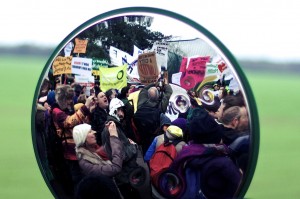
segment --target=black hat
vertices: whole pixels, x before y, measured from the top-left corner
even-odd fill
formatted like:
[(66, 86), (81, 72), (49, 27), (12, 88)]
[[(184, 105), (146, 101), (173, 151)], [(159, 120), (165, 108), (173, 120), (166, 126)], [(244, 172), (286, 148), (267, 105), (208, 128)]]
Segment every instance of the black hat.
[(201, 107), (196, 107), (198, 108), (193, 109), (191, 115), (188, 120), (188, 128), (190, 136), (190, 139), (194, 141), (195, 143), (204, 144), (216, 144), (220, 143), (221, 139), (221, 129), (219, 125), (208, 113), (206, 110)]

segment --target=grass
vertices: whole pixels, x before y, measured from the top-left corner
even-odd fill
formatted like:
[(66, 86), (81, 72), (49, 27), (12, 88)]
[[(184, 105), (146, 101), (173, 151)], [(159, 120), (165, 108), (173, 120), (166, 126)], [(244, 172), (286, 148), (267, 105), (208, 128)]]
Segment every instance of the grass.
[[(300, 180), (300, 159), (298, 147), (298, 143), (300, 136), (300, 115), (298, 110), (300, 99), (300, 80), (299, 75), (269, 74), (251, 73), (245, 72), (246, 75), (252, 88), (256, 101), (258, 109), (260, 122), (260, 152), (254, 177), (245, 198), (269, 198), (276, 199), (287, 198), (291, 199), (300, 197), (300, 191), (297, 184)], [(0, 117), (0, 143), (0, 157), (1, 161), (0, 166), (0, 198), (11, 199), (25, 198), (36, 199), (51, 199), (53, 197), (44, 182), (36, 162), (31, 137), (31, 110), (35, 88), (39, 77), (48, 58), (4, 56), (0, 57), (0, 75), (1, 85), (0, 90), (1, 94), (0, 107), (1, 112)]]

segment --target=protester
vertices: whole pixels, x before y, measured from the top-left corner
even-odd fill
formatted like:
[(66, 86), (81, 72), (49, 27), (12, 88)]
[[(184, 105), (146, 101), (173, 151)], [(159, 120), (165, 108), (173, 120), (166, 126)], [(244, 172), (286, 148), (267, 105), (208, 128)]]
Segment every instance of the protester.
[(113, 98), (117, 98), (118, 94), (116, 89), (112, 88), (108, 90), (105, 92), (105, 94), (107, 98), (109, 103), (110, 103), (110, 102)]
[(122, 127), (123, 130), (126, 136), (135, 142), (137, 142), (137, 136), (134, 131), (133, 128), (134, 128), (132, 125), (133, 109), (132, 105), (129, 103), (128, 103), (125, 105), (121, 100), (117, 98), (113, 98), (110, 103), (109, 106), (109, 115), (113, 116), (114, 117), (121, 123)]
[(63, 150), (64, 157), (70, 173), (72, 177), (73, 185), (75, 185), (80, 181), (81, 177), (81, 172), (78, 163), (74, 147), (75, 145), (72, 134), (73, 127), (79, 124), (83, 123), (87, 121), (90, 114), (90, 108), (95, 104), (92, 102), (92, 98), (88, 98), (85, 104), (79, 110), (75, 112), (74, 107), (73, 101), (74, 93), (74, 89), (69, 85), (61, 85), (56, 88), (55, 93), (55, 103), (51, 106), (52, 110), (52, 115), (53, 121), (57, 134), (62, 142)]
[(103, 147), (99, 146), (96, 141), (95, 131), (91, 130), (91, 126), (88, 124), (81, 124), (74, 127), (73, 132), (73, 136), (75, 144), (77, 159), (78, 157), (80, 167), (82, 170), (84, 175), (99, 175), (99, 174), (108, 176), (113, 177), (121, 171), (124, 157), (123, 150), (123, 145), (118, 136), (116, 126), (114, 122), (106, 123), (106, 128), (108, 129), (110, 146), (111, 146), (112, 160), (110, 160), (108, 156)]
[(166, 84), (162, 86), (159, 90), (154, 84), (150, 84), (143, 88), (140, 92), (138, 98), (137, 110), (134, 116), (134, 123), (137, 129), (139, 136), (143, 138), (140, 143), (143, 151), (144, 156), (147, 150), (154, 138), (157, 134), (156, 133), (160, 123), (159, 118), (160, 114), (166, 112), (169, 102), (170, 97), (173, 91), (170, 85)]
[(108, 109), (109, 103), (107, 98), (104, 92), (99, 92), (97, 96), (96, 105), (95, 109), (91, 112), (90, 122), (92, 130), (96, 131), (96, 137), (98, 145), (102, 145), (102, 143), (101, 138), (102, 140), (101, 134), (105, 126), (105, 123), (107, 119), (108, 113)]
[(222, 123), (221, 119), (224, 111), (230, 107), (235, 106), (241, 106), (239, 107), (245, 106), (245, 103), (242, 95), (240, 94), (238, 95), (228, 95), (225, 97), (223, 99), (219, 107), (217, 112), (215, 112), (215, 117), (216, 115), (217, 119), (220, 123)]
[[(188, 130), (190, 139), (188, 145), (184, 146), (172, 164), (169, 173), (167, 171), (161, 178), (159, 192), (163, 194), (165, 197), (188, 198), (234, 198), (241, 182), (242, 175), (239, 169), (229, 157), (228, 155), (229, 151), (226, 145), (220, 144), (222, 136), (221, 129), (219, 125), (215, 121), (202, 107), (197, 107), (192, 110), (192, 113), (188, 120)], [(173, 186), (171, 191), (166, 182), (173, 179), (175, 174), (178, 181), (176, 185)]]
[(155, 137), (152, 143), (148, 149), (144, 158), (145, 162), (149, 162), (156, 150), (161, 144), (166, 143), (171, 143), (175, 141), (176, 140), (180, 140), (180, 142), (176, 143), (176, 150), (178, 154), (186, 143), (183, 140), (183, 134), (182, 129), (177, 126), (173, 125), (169, 125), (165, 131), (164, 132), (164, 133)]
[(248, 128), (248, 121), (247, 114), (245, 108), (245, 107), (234, 106), (225, 110), (222, 117), (223, 126), (222, 130), (223, 138), (222, 136), (223, 143), (227, 145), (232, 151), (232, 157), (237, 163), (240, 168), (245, 172), (248, 161), (249, 150), (250, 144)]

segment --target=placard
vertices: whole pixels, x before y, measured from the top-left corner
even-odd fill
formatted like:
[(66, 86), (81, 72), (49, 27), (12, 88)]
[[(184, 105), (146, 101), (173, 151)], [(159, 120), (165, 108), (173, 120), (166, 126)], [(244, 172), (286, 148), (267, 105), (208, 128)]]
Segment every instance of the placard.
[(138, 73), (140, 78), (140, 82), (145, 85), (147, 85), (156, 82), (159, 76), (159, 72), (156, 60), (156, 53), (154, 52), (150, 52), (148, 53), (144, 53), (139, 55), (138, 58)]

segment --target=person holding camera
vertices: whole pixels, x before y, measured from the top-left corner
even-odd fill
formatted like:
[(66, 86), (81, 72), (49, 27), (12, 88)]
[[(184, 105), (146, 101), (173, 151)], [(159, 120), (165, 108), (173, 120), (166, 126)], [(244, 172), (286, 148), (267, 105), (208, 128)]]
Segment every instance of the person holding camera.
[(139, 144), (142, 146), (143, 156), (146, 152), (153, 140), (158, 134), (160, 126), (160, 114), (166, 112), (169, 102), (169, 100), (173, 92), (172, 88), (169, 84), (165, 84), (159, 81), (157, 83), (153, 83), (146, 86), (141, 90), (138, 97), (137, 110), (134, 115), (133, 121), (135, 126), (137, 130), (137, 133), (141, 139)]

